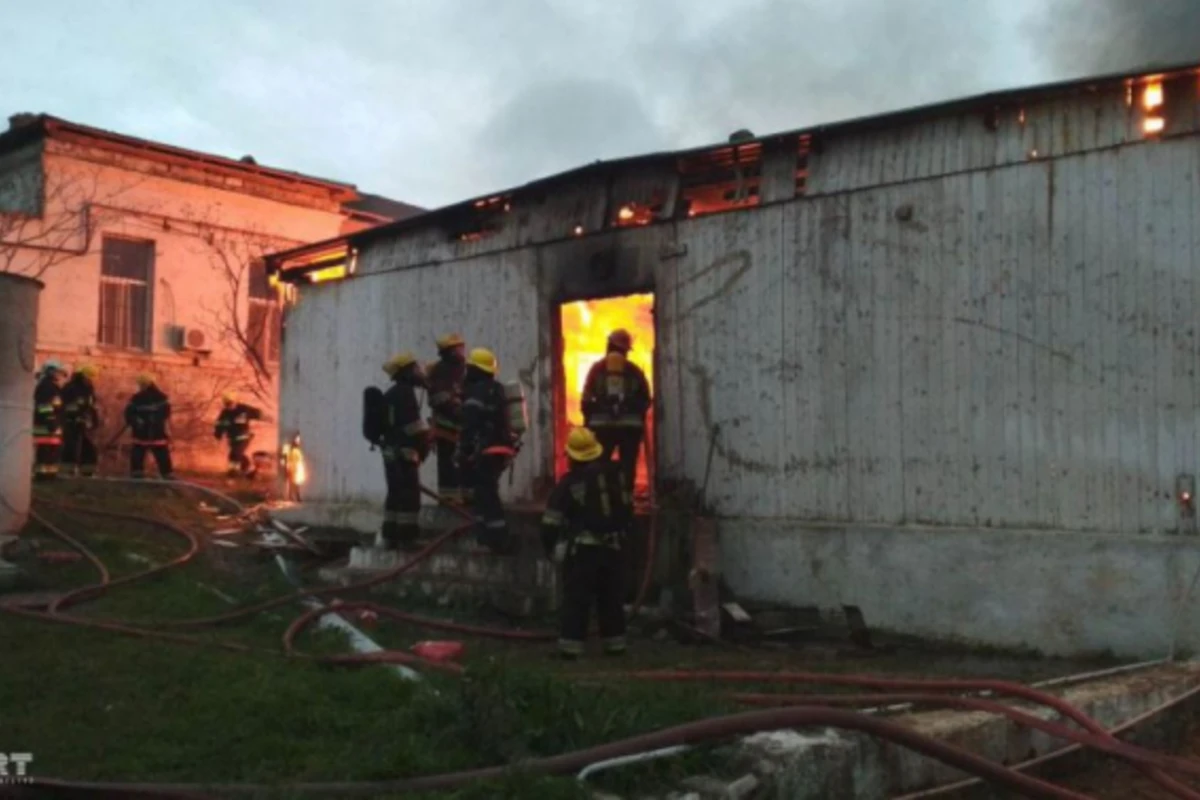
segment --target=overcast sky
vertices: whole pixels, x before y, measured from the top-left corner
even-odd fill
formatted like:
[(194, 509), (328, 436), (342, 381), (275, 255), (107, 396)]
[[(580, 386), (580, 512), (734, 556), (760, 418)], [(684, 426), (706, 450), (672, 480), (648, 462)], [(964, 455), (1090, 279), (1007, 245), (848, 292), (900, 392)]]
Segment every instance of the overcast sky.
[(1200, 59), (1200, 0), (214, 0), (189, 4), (170, 0), (0, 0), (0, 112), (41, 111), (120, 132), (232, 157), (252, 154), (262, 163), (353, 183), (363, 189), (430, 208), (598, 159), (720, 141), (740, 127), (760, 134), (968, 94), (1141, 65), (1148, 60)]

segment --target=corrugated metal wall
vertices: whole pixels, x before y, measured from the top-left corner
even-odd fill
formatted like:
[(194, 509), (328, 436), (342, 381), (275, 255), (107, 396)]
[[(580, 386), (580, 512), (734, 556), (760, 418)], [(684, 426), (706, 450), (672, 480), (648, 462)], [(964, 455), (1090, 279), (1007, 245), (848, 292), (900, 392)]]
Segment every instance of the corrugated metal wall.
[[(897, 156), (897, 132), (854, 143), (830, 142), (810, 168), (811, 196), (788, 203), (609, 234), (619, 258), (637, 261), (630, 273), (654, 275), (658, 297), (659, 475), (702, 480), (712, 426), (721, 426), (709, 496), (723, 516), (1138, 531), (1174, 529), (1173, 481), (1178, 472), (1197, 472), (1196, 324), (1198, 238), (1197, 138), (1121, 144), (1096, 102), (1028, 110), (1023, 131), (1047, 122), (1067, 155), (1028, 160), (1020, 130), (989, 132), (994, 162), (969, 158), (972, 138), (954, 120), (932, 121), (918, 139), (943, 156)], [(333, 500), (380, 499), (383, 483), (376, 454), (367, 454), (358, 432), (361, 388), (382, 378), (378, 364), (388, 350), (416, 344), (426, 350), (437, 332), (461, 326), (470, 341), (493, 343), (503, 361), (526, 375), (535, 426), (512, 489), (523, 497), (551, 464), (549, 315), (559, 293), (581, 269), (569, 244), (531, 246), (431, 267), (372, 273), (449, 255), (433, 231), (365, 248), (358, 279), (307, 291), (288, 323), (283, 419), (305, 433), (316, 464), (311, 496)], [(603, 205), (574, 196), (569, 210), (548, 202), (501, 243), (519, 247), (538, 225), (551, 232)], [(1092, 107), (1093, 132), (1067, 135)], [(1109, 98), (1113, 116), (1128, 115), (1123, 98)]]
[(679, 229), (690, 253), (660, 280), (662, 389), (680, 400), (667, 405), (660, 444), (665, 471), (702, 477), (711, 424), (721, 428), (710, 494), (722, 515), (914, 523), (1154, 530), (1175, 528), (1174, 481), (1177, 472), (1196, 472), (1196, 316), (1200, 203), (1197, 191), (1197, 141), (1179, 139), (798, 202), (754, 213), (708, 218)]
[[(476, 259), (323, 285), (306, 293), (288, 315), (281, 392), (281, 429), (285, 436), (300, 431), (310, 470), (305, 496), (319, 502), (380, 502), (385, 493), (380, 453), (370, 451), (361, 434), (362, 391), (367, 385), (388, 386), (380, 365), (391, 353), (411, 349), (425, 360), (431, 360), (436, 336), (451, 330), (459, 331), (472, 343), (488, 343), (496, 352), (506, 379), (520, 378), (529, 397), (531, 418), (545, 415), (539, 405), (547, 378), (538, 372), (539, 334), (535, 250), (526, 250), (484, 260)], [(534, 473), (545, 459), (540, 438), (528, 443), (514, 473), (514, 489), (527, 493)], [(431, 487), (437, 484), (433, 458), (423, 468), (423, 481)]]

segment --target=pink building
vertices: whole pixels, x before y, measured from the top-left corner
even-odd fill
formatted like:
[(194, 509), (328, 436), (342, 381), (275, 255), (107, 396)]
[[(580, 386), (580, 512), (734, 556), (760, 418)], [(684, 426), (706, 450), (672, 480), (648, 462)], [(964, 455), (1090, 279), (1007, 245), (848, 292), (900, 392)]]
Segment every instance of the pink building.
[(102, 443), (120, 428), (120, 413), (137, 373), (151, 371), (173, 399), (177, 461), (184, 468), (203, 469), (222, 465), (225, 459), (211, 437), (211, 427), (222, 391), (233, 390), (264, 410), (270, 421), (260, 427), (253, 449), (275, 452), (277, 436), (273, 426), (280, 347), (280, 293), (268, 280), (260, 256), (420, 213), (416, 207), (361, 193), (352, 185), (261, 166), (248, 156), (236, 160), (172, 147), (84, 126), (45, 115), (18, 114), (0, 136), (0, 269), (42, 280), (37, 349), (39, 361), (55, 357), (71, 367), (88, 361), (101, 367), (98, 383), (105, 418)]

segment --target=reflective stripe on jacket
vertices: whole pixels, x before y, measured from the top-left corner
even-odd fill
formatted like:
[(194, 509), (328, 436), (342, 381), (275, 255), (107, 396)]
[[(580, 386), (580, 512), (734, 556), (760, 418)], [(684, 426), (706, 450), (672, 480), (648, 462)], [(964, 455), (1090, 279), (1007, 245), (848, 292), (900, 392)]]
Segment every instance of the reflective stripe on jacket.
[(640, 428), (644, 426), (645, 417), (651, 402), (649, 383), (644, 373), (637, 365), (627, 361), (619, 371), (610, 371), (606, 358), (595, 363), (590, 369), (586, 378), (581, 401), (581, 410), (589, 427), (617, 427)]
[(574, 546), (603, 546), (621, 550), (633, 519), (632, 499), (620, 467), (616, 462), (599, 460), (585, 464), (573, 466), (552, 491), (541, 521), (541, 535), (544, 548), (549, 550), (563, 537)]

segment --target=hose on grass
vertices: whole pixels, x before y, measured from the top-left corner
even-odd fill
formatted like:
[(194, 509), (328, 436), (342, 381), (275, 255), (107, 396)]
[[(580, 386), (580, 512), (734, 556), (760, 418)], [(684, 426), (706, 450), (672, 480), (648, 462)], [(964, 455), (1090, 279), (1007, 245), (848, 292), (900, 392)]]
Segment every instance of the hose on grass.
[[(291, 637), (287, 638), (282, 651), (251, 647), (240, 643), (184, 635), (157, 629), (163, 627), (180, 627), (178, 620), (142, 623), (84, 618), (61, 613), (62, 606), (98, 597), (114, 585), (131, 583), (186, 564), (198, 552), (199, 542), (193, 534), (167, 521), (127, 513), (57, 506), (65, 510), (160, 526), (187, 540), (190, 546), (185, 553), (168, 563), (113, 580), (102, 560), (83, 543), (40, 515), (36, 520), (51, 533), (78, 551), (95, 566), (100, 575), (98, 582), (75, 590), (52, 601), (44, 611), (12, 604), (0, 604), (0, 612), (29, 619), (71, 625), (141, 638), (146, 638), (196, 646), (205, 646), (244, 654), (281, 655), (305, 661), (342, 666), (358, 666), (383, 663), (422, 667), (443, 672), (461, 672), (459, 665), (431, 661), (403, 651), (388, 651), (366, 654), (315, 655), (298, 652), (291, 645)], [(443, 534), (406, 562), (380, 576), (351, 585), (300, 591), (213, 618), (183, 621), (187, 627), (202, 627), (245, 617), (314, 595), (331, 595), (375, 585), (409, 570), (434, 553), (441, 545), (468, 529), (470, 525), (462, 525)], [(295, 631), (290, 626), (288, 632), (294, 637)], [(310, 618), (311, 612), (301, 617)]]
[[(187, 644), (213, 646), (236, 652), (280, 655), (279, 651), (261, 650), (237, 643), (195, 638), (114, 621), (81, 619), (58, 613), (61, 607), (98, 596), (116, 583), (129, 583), (189, 562), (200, 545), (193, 535), (165, 521), (135, 515), (86, 509), (89, 513), (168, 527), (189, 541), (189, 551), (171, 562), (113, 581), (101, 561), (86, 547), (44, 519), (38, 520), (90, 559), (102, 575), (99, 583), (76, 590), (56, 600), (48, 612), (13, 608), (3, 609), (26, 617)], [(1064, 701), (1017, 684), (994, 681), (920, 681), (873, 678), (869, 676), (834, 676), (804, 673), (730, 673), (654, 672), (650, 673), (629, 673), (624, 677), (653, 680), (725, 680), (765, 682), (809, 682), (900, 689), (922, 688), (939, 691), (993, 691), (1045, 703), (1089, 729), (1101, 744), (1109, 745), (1105, 729)], [(369, 602), (307, 612), (295, 620), (285, 633), (283, 655), (335, 665), (358, 665), (370, 663), (407, 663), (454, 673), (462, 668), (433, 662), (402, 652), (321, 656), (298, 653), (293, 646), (294, 636), (307, 625), (327, 613), (365, 608), (402, 621), (477, 635), (489, 635), (531, 641), (544, 641), (550, 634), (530, 631), (507, 631), (423, 618)], [(372, 586), (398, 576), (430, 556), (438, 547), (470, 526), (465, 524), (442, 535), (404, 564), (370, 579), (346, 586), (301, 591), (211, 618), (156, 623), (163, 626), (208, 626), (242, 618), (312, 595), (332, 595)], [(1187, 794), (1179, 794), (1168, 776), (1153, 773), (1162, 762), (1128, 750), (1122, 754), (1149, 772), (1180, 797), (1193, 798)], [(455, 509), (469, 519), (470, 515), (460, 509)], [(653, 551), (653, 535), (647, 550)], [(66, 511), (85, 511), (66, 506)], [(1073, 796), (1051, 794), (1034, 796)], [(422, 487), (424, 493), (437, 495)]]
[[(1109, 735), (1115, 737), (1125, 734), (1142, 724), (1187, 702), (1200, 696), (1200, 686), (1195, 686), (1190, 689), (1108, 730)], [(934, 798), (957, 796), (964, 790), (978, 786), (981, 782), (979, 778), (974, 777), (898, 796), (891, 800), (928, 800)], [(1075, 743), (1046, 754), (1025, 760), (1010, 767), (1018, 772), (1035, 768), (1078, 752), (1084, 747), (1080, 744)]]
[[(712, 671), (658, 670), (608, 674), (636, 680), (678, 682), (695, 681), (742, 683), (775, 683), (857, 687), (885, 691), (988, 692), (1030, 701), (1050, 708), (1077, 723), (1087, 732), (1115, 741), (1103, 726), (1079, 709), (1061, 698), (1022, 684), (996, 680), (887, 678), (863, 675), (839, 675), (803, 672)], [(1148, 762), (1140, 761), (1135, 765), (1154, 781), (1177, 796), (1186, 797), (1190, 789)], [(594, 674), (588, 677), (602, 677)]]
[(676, 745), (703, 743), (766, 731), (817, 726), (856, 731), (897, 744), (1029, 797), (1050, 800), (1091, 800), (1087, 795), (1023, 774), (893, 722), (841, 709), (814, 707), (789, 707), (708, 718), (556, 756), (529, 760), (516, 765), (482, 768), (401, 780), (359, 782), (304, 783), (275, 785), (227, 784), (107, 783), (34, 778), (21, 789), (121, 792), (127, 797), (146, 797), (150, 793), (213, 793), (221, 795), (261, 794), (273, 791), (332, 795), (344, 797), (389, 793), (398, 794), (452, 790), (474, 782), (503, 778), (515, 769), (530, 775), (572, 774), (592, 763)]
[[(1134, 766), (1151, 765), (1164, 770), (1173, 770), (1193, 776), (1200, 776), (1200, 763), (1186, 759), (1160, 753), (1121, 741), (1110, 735), (1100, 735), (1079, 731), (1060, 723), (1034, 716), (1000, 702), (977, 697), (966, 697), (934, 693), (893, 693), (850, 695), (789, 695), (742, 693), (731, 696), (735, 701), (747, 705), (770, 707), (781, 706), (861, 706), (874, 703), (908, 703), (986, 712), (1004, 716), (1025, 727), (1041, 731), (1063, 741), (1086, 746), (1101, 753), (1119, 758)], [(1168, 788), (1174, 795), (1185, 800), (1200, 800), (1200, 793), (1184, 784)]]

